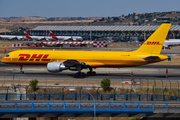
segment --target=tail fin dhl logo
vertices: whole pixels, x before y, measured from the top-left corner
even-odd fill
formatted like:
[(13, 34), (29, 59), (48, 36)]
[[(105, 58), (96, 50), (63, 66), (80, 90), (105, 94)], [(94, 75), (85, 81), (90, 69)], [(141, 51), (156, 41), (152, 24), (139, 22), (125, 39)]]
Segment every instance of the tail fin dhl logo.
[(18, 61), (41, 61), (39, 60), (44, 61), (51, 61), (51, 59), (47, 59), (47, 57), (50, 55), (48, 54), (32, 54), (34, 55), (26, 54), (19, 54), (20, 57)]
[(162, 43), (156, 42), (147, 41), (144, 45), (164, 45)]

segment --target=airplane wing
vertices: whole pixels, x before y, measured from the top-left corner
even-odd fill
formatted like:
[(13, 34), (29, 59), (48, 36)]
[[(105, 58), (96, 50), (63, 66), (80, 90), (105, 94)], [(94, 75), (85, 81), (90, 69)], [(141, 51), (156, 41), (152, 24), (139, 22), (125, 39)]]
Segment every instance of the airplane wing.
[(80, 67), (80, 69), (85, 68), (87, 68), (91, 66), (83, 62), (75, 60), (76, 59), (68, 59), (64, 61), (51, 62), (47, 64), (47, 70), (50, 72), (61, 72), (61, 71), (69, 69), (70, 70), (77, 70), (79, 67), (77, 66), (81, 66)]
[(89, 66), (91, 66), (83, 62), (81, 62), (73, 59), (69, 59), (63, 62), (65, 66), (69, 67), (79, 65), (81, 65), (85, 67)]
[(62, 40), (67, 41), (67, 40), (71, 40), (71, 38), (65, 37), (63, 38), (62, 39)]
[(5, 35), (1, 35), (0, 37), (3, 39), (7, 39), (12, 40), (13, 39), (17, 39), (17, 37), (15, 36)]
[(24, 38), (24, 36), (16, 36), (18, 40), (20, 40)]
[(38, 37), (37, 40), (39, 41), (46, 40), (46, 38), (44, 37)]

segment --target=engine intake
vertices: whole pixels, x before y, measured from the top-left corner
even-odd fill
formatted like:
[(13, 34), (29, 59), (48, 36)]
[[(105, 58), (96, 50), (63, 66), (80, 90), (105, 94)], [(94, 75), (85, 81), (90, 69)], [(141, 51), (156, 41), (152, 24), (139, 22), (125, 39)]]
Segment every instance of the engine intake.
[(67, 69), (67, 67), (62, 63), (64, 62), (51, 62), (47, 64), (47, 70), (50, 72), (60, 72)]

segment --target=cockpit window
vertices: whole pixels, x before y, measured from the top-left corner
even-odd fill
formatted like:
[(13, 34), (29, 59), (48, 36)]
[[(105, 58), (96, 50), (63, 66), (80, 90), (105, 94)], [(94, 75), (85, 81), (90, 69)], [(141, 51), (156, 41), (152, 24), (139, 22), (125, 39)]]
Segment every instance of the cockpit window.
[(6, 55), (6, 57), (9, 57), (9, 55)]

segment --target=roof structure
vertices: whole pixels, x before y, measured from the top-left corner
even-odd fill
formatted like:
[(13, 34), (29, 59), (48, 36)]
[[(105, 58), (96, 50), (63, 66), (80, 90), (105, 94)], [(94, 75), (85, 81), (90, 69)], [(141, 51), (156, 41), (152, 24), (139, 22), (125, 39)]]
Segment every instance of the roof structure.
[[(36, 31), (43, 31), (47, 30), (58, 31), (154, 31), (161, 25), (155, 25), (151, 26), (38, 26), (32, 30)], [(170, 29), (170, 31), (180, 31), (180, 25), (172, 25)]]

